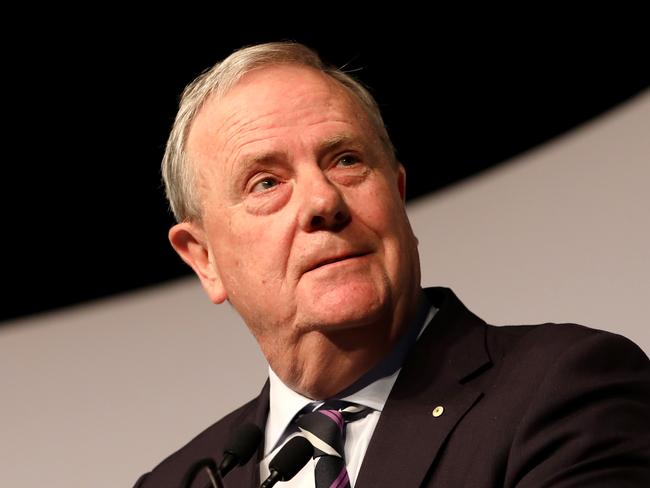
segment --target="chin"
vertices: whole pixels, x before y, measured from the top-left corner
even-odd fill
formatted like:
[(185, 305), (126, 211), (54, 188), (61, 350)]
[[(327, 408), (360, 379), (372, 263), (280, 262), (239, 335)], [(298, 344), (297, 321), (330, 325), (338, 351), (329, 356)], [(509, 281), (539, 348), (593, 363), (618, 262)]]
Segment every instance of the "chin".
[(304, 322), (315, 328), (336, 328), (337, 330), (362, 326), (375, 321), (387, 312), (388, 306), (388, 301), (385, 294), (377, 292), (376, 287), (361, 286), (350, 284), (352, 286), (340, 287), (314, 297), (306, 302), (301, 314), (305, 318)]

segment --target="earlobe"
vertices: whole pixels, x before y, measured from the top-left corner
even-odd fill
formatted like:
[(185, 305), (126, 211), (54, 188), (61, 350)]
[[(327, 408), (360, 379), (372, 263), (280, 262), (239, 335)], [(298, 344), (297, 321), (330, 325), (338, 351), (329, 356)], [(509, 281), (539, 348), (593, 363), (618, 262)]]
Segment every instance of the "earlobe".
[(202, 227), (198, 224), (190, 222), (183, 222), (173, 226), (168, 233), (168, 237), (173, 248), (179, 255), (194, 271), (199, 278), (204, 289), (213, 303), (223, 303), (227, 298), (227, 294), (214, 261), (214, 257)]

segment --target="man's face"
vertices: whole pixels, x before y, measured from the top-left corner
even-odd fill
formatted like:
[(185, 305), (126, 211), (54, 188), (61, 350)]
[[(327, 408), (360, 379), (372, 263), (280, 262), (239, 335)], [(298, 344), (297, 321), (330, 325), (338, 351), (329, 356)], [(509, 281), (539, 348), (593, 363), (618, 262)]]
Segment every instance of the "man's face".
[[(183, 228), (196, 241), (194, 259), (185, 257), (195, 269), (214, 303), (228, 299), (247, 323), (274, 371), (293, 388), (312, 395), (322, 367), (353, 369), (351, 381), (371, 367), (395, 342), (419, 288), (419, 266), (416, 243), (404, 210), (404, 169), (392, 162), (364, 111), (347, 91), (317, 71), (297, 66), (282, 65), (258, 69), (248, 74), (220, 100), (208, 100), (191, 127), (187, 148), (198, 176), (203, 222), (179, 224), (169, 235), (177, 250)], [(359, 361), (372, 364), (354, 365)]]

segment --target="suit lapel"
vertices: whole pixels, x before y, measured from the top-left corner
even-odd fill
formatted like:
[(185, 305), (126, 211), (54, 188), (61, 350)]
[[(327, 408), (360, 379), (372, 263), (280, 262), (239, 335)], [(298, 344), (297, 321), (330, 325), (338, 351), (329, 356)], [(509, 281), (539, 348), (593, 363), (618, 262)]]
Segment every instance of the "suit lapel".
[(449, 289), (434, 288), (426, 290), (428, 298), (439, 309), (402, 369), (385, 405), (363, 461), (355, 488), (371, 488), (392, 487), (398, 479), (400, 485), (410, 487), (420, 486), (445, 440), (465, 414), (480, 400), (483, 393), (464, 382), (471, 376), (479, 374), (491, 363), (485, 347), (485, 323), (466, 309)]
[[(226, 487), (256, 487), (260, 485), (259, 474), (259, 463), (262, 458), (264, 450), (263, 441), (253, 458), (243, 466), (234, 469), (224, 480)], [(252, 422), (259, 426), (264, 432), (268, 415), (269, 405), (269, 382), (267, 380), (260, 394), (252, 405), (252, 407), (241, 419), (239, 423), (236, 427), (242, 423), (248, 422)]]

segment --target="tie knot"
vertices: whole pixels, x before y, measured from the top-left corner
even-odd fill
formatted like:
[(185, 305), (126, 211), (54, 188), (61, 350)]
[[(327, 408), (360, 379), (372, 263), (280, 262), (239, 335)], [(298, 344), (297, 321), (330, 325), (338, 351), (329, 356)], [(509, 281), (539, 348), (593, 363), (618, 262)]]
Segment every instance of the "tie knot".
[(343, 457), (343, 448), (345, 440), (345, 427), (347, 423), (358, 420), (372, 411), (366, 407), (336, 400), (326, 402), (316, 410), (299, 416), (296, 422), (301, 431), (314, 447), (314, 457), (329, 455)]
[(345, 462), (345, 428), (347, 423), (357, 420), (371, 412), (370, 408), (337, 400), (326, 402), (314, 411), (314, 404), (311, 404), (311, 412), (298, 416), (296, 423), (304, 437), (308, 439), (314, 448), (315, 468), (315, 488), (350, 488), (350, 481)]

